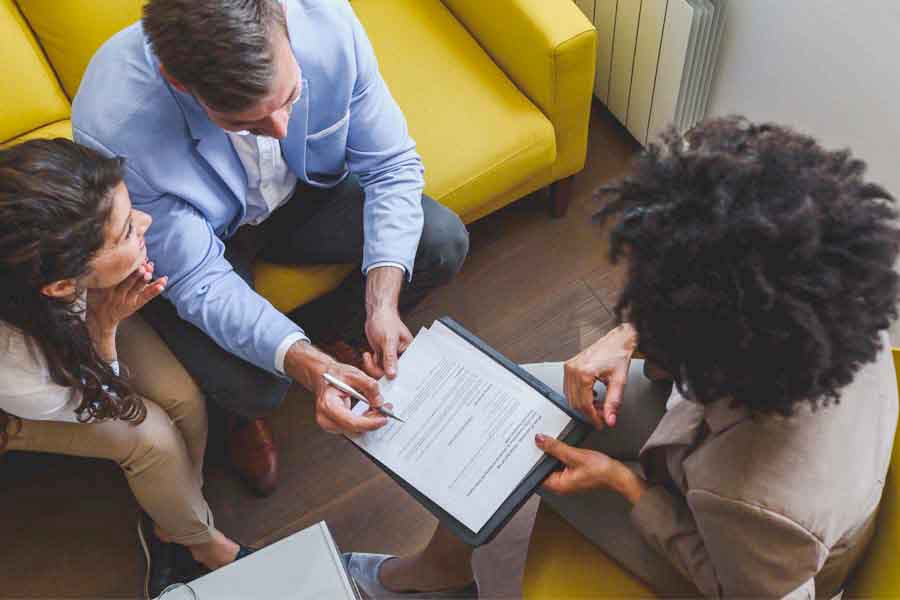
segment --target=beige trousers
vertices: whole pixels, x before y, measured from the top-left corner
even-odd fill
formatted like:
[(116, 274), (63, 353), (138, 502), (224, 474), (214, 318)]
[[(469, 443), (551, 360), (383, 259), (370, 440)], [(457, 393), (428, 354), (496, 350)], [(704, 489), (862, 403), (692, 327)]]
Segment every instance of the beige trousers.
[(205, 400), (199, 389), (155, 332), (137, 316), (121, 324), (117, 342), (120, 365), (126, 369), (137, 392), (144, 397), (147, 410), (146, 419), (139, 425), (117, 420), (85, 424), (68, 422), (23, 420), (21, 430), (15, 435), (15, 424), (10, 425), (9, 449), (109, 459), (119, 464), (137, 501), (159, 527), (176, 542), (187, 546), (210, 541), (213, 533), (213, 516), (202, 494), (202, 467), (207, 438), (207, 416)]

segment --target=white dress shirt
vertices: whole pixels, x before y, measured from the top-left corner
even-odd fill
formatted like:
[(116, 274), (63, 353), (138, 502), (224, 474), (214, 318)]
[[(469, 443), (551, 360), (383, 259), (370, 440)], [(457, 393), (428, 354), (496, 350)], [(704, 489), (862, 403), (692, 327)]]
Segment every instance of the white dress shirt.
[[(81, 403), (81, 395), (71, 387), (62, 386), (53, 381), (45, 358), (36, 344), (29, 343), (23, 333), (6, 323), (0, 322), (0, 409), (10, 414), (24, 419), (50, 421), (78, 422), (75, 411)], [(115, 360), (111, 365), (114, 371), (118, 374), (119, 366)]]
[(247, 211), (240, 225), (259, 225), (275, 210), (284, 204), (293, 194), (298, 178), (290, 169), (283, 158), (279, 142), (274, 137), (258, 136), (243, 132), (227, 132), (232, 144), (246, 172), (248, 187), (246, 197)]

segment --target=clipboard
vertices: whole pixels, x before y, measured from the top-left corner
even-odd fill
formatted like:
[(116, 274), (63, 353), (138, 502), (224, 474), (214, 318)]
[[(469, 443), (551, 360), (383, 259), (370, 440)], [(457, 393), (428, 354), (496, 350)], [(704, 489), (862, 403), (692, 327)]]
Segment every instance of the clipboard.
[[(534, 493), (547, 476), (562, 465), (559, 460), (547, 455), (528, 473), (479, 531), (473, 531), (382, 463), (359, 445), (352, 444), (377, 465), (423, 506), (438, 518), (440, 522), (467, 544), (476, 547), (489, 543)], [(558, 439), (570, 445), (579, 445), (593, 428), (580, 415), (570, 408), (564, 397), (498, 352), (453, 319), (446, 316), (437, 320), (530, 386), (549, 401), (555, 404), (573, 420)]]

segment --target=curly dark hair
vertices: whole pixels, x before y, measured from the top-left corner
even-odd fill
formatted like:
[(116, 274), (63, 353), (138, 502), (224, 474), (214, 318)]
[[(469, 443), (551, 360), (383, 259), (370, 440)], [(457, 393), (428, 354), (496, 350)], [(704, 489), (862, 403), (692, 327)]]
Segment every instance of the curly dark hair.
[(610, 236), (612, 260), (625, 259), (628, 279), (615, 309), (618, 319), (632, 321), (640, 337), (640, 348), (648, 357), (674, 375), (682, 392), (704, 404), (726, 397), (756, 413), (791, 414), (799, 402), (809, 402), (813, 409), (839, 399), (839, 393), (863, 364), (873, 360), (881, 345), (879, 335), (897, 315), (898, 276), (894, 269), (900, 240), (892, 198), (882, 187), (864, 180), (865, 164), (846, 151), (827, 151), (810, 137), (775, 124), (753, 124), (738, 116), (704, 122), (682, 137), (671, 131), (639, 156), (632, 175), (597, 192), (608, 202), (597, 217), (619, 216)]
[[(82, 398), (75, 414), (81, 422), (115, 418), (140, 423), (146, 414), (145, 406), (124, 377), (118, 376), (94, 349), (77, 299), (52, 298), (42, 293), (42, 288), (55, 281), (80, 278), (89, 272), (91, 261), (104, 244), (104, 229), (112, 208), (112, 191), (122, 180), (122, 160), (106, 158), (91, 150), (64, 139), (28, 141), (0, 151), (0, 290), (0, 321), (22, 332), (45, 358), (52, 380), (59, 385), (73, 388)], [(5, 444), (9, 418), (0, 411), (0, 451)]]

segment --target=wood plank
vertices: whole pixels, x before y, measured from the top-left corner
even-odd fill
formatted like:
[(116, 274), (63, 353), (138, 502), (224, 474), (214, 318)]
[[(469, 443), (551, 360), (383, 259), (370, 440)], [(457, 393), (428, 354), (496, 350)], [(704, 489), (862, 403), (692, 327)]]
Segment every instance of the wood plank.
[(564, 361), (578, 353), (581, 349), (588, 346), (609, 330), (613, 320), (610, 313), (583, 282), (577, 281), (536, 302), (526, 302), (508, 308), (509, 319), (496, 321), (485, 328), (484, 338), (497, 340), (497, 347), (503, 345), (503, 352), (512, 360), (520, 363), (554, 361)]
[(11, 451), (0, 463), (0, 529), (4, 543), (0, 544), (0, 576), (3, 597), (45, 598), (62, 596), (83, 598), (100, 597), (136, 597), (143, 582), (144, 562), (138, 546), (136, 531), (138, 508), (120, 470), (109, 461)]
[(627, 274), (627, 269), (624, 261), (618, 264), (613, 266), (603, 266), (590, 274), (584, 279), (585, 283), (607, 310), (612, 314), (626, 280)]

